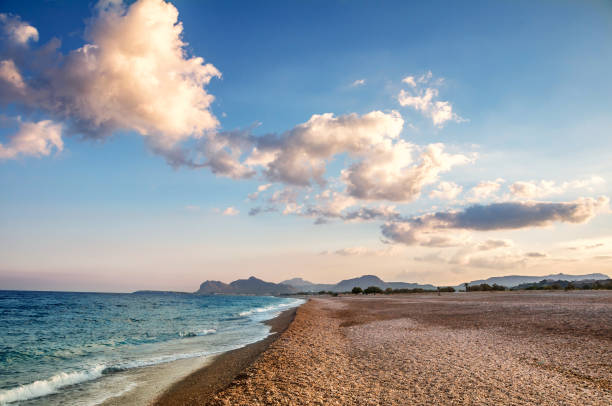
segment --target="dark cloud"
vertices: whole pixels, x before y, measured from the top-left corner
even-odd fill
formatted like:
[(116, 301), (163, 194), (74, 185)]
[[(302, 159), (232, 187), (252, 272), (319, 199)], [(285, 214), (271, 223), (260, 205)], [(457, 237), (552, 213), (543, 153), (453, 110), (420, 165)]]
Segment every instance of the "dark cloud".
[(517, 202), (495, 203), (487, 205), (474, 205), (459, 211), (438, 212), (416, 217), (392, 221), (382, 225), (382, 232), (385, 237), (393, 241), (411, 245), (418, 244), (428, 246), (452, 246), (459, 245), (460, 233), (471, 230), (480, 231), (504, 230), (543, 226), (556, 222), (583, 223), (589, 220), (609, 205), (609, 198), (603, 196), (596, 199), (592, 198), (581, 198), (571, 202), (552, 203), (548, 202)]

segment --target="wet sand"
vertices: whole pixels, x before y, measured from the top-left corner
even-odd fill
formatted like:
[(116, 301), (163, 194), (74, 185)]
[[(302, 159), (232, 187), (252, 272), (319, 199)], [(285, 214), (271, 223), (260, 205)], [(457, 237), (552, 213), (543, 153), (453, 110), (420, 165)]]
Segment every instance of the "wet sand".
[(265, 339), (235, 350), (224, 353), (208, 361), (206, 365), (190, 373), (179, 381), (167, 386), (155, 399), (151, 404), (158, 406), (199, 405), (209, 404), (216, 393), (225, 388), (236, 379), (240, 379), (244, 370), (250, 366), (280, 335), (290, 324), (296, 315), (296, 309), (292, 308), (283, 312), (275, 318), (264, 322), (271, 327), (271, 334)]
[(606, 291), (574, 292), (483, 292), (363, 297), (314, 298), (298, 309), (295, 319), (290, 327), (224, 389), (212, 396), (197, 397), (204, 383), (195, 376), (183, 394), (170, 396), (171, 404), (260, 405), (299, 405), (303, 404), (342, 405), (416, 404), (423, 405), (611, 405), (612, 399), (612, 292)]

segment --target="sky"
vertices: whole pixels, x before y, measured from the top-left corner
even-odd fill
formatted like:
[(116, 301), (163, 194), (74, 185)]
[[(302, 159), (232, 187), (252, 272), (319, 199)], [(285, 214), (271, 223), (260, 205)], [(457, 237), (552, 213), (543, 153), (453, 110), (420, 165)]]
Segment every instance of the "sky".
[(608, 1), (434, 1), (417, 3), (401, 1), (306, 1), (270, 2), (122, 0), (29, 2), (2, 0), (0, 12), (0, 289), (119, 291), (150, 289), (194, 291), (204, 279), (228, 281), (253, 275), (274, 282), (296, 277), (327, 284), (364, 274), (375, 274), (385, 280), (451, 285), (497, 275), (612, 272), (612, 218), (610, 214), (612, 127), (612, 4)]

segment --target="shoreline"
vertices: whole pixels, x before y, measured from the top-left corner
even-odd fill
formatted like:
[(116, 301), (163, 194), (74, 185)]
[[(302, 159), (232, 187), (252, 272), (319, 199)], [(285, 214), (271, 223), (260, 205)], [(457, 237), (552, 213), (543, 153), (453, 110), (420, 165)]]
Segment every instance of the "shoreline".
[(247, 345), (243, 347), (220, 354), (210, 359), (202, 366), (176, 381), (151, 400), (148, 404), (158, 406), (173, 406), (195, 404), (208, 404), (218, 392), (222, 391), (244, 372), (289, 326), (294, 319), (300, 305), (284, 311), (274, 318), (262, 322), (271, 327), (270, 334), (262, 340)]

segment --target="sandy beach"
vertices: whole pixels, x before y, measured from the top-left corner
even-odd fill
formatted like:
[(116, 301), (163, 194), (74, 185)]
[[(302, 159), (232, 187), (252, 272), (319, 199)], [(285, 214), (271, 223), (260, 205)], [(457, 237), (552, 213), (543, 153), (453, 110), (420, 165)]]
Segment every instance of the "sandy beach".
[(376, 405), (380, 404), (561, 405), (612, 405), (612, 302), (612, 294), (608, 292), (498, 292), (494, 293), (469, 293), (360, 297), (317, 297), (300, 307), (290, 327), (257, 358), (252, 352), (246, 362), (257, 359), (238, 374), (225, 389), (212, 394), (204, 380), (224, 368), (223, 363), (206, 367), (177, 384), (160, 399), (159, 405), (198, 404), (231, 405), (298, 404)]
[(296, 312), (296, 308), (291, 308), (272, 319), (264, 322), (270, 326), (270, 335), (265, 339), (235, 350), (227, 352), (208, 360), (205, 365), (197, 370), (192, 370), (179, 380), (164, 387), (162, 391), (157, 391), (154, 397), (149, 397), (149, 401), (154, 398), (153, 404), (159, 406), (198, 405), (210, 403), (216, 393), (230, 385), (232, 381), (241, 375), (289, 326), (294, 319)]

